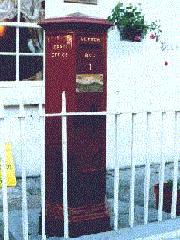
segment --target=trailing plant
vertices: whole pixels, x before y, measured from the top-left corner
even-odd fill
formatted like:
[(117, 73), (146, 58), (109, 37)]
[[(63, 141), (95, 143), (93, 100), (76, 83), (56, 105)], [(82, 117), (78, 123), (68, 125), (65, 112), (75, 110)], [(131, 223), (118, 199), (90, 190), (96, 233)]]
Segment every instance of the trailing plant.
[(119, 2), (112, 11), (112, 15), (108, 17), (108, 20), (114, 23), (117, 27), (120, 32), (121, 39), (133, 41), (141, 41), (142, 37), (143, 39), (149, 30), (153, 30), (154, 31), (158, 29), (157, 33), (159, 34), (161, 32), (159, 23), (156, 21), (149, 24), (145, 23), (144, 15), (143, 14), (141, 8), (141, 4), (138, 4), (138, 6), (134, 6), (131, 4), (124, 6), (124, 4), (120, 2)]
[(150, 28), (151, 32), (152, 30), (153, 32), (151, 35), (151, 39), (154, 34), (154, 38), (157, 40), (155, 41), (158, 41), (160, 37), (162, 32), (160, 22), (160, 20), (155, 20), (155, 21), (151, 23)]

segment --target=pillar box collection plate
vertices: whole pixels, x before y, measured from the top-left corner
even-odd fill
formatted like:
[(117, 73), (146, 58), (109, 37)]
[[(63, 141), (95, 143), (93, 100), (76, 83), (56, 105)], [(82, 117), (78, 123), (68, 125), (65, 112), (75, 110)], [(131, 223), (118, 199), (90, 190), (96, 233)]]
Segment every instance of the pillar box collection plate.
[[(65, 90), (67, 101), (67, 111), (72, 112), (93, 112), (106, 111), (107, 93), (107, 30), (113, 25), (108, 20), (92, 18), (78, 14), (75, 14), (65, 17), (44, 20), (39, 23), (45, 30), (46, 34), (46, 53), (45, 110), (46, 113), (58, 113), (62, 111), (61, 94)], [(69, 225), (69, 233), (71, 237), (100, 232), (110, 230), (110, 219), (105, 200), (106, 188), (106, 116), (72, 116), (67, 118), (68, 142), (67, 146), (68, 152), (68, 203)], [(45, 202), (46, 214), (46, 234), (49, 236), (63, 236), (63, 187), (62, 164), (62, 154), (61, 117), (45, 117), (45, 170), (46, 174), (45, 178), (46, 190)]]

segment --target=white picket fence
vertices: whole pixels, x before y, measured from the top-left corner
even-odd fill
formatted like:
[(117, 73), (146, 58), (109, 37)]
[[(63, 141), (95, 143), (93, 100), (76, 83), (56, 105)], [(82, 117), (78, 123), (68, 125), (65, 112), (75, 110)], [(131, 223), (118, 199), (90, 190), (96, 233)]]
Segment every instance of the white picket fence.
[[(115, 139), (114, 143), (115, 155), (115, 165), (114, 188), (114, 231), (120, 234), (122, 233), (118, 226), (119, 212), (118, 213), (119, 205), (119, 185), (120, 181), (119, 168), (119, 164), (121, 157), (118, 153), (118, 126), (117, 121), (124, 113), (96, 112), (66, 112), (66, 101), (65, 92), (62, 93), (62, 113), (44, 114), (43, 109), (43, 104), (39, 103), (39, 118), (44, 125), (44, 118), (58, 116), (62, 118), (62, 138), (63, 172), (63, 195), (64, 217), (64, 238), (69, 238), (68, 223), (68, 207), (67, 184), (67, 120), (68, 116), (103, 115), (108, 116), (110, 115), (114, 117), (114, 127)], [(25, 139), (25, 120), (26, 116), (23, 103), (20, 103), (19, 116), (21, 132), (21, 143), (22, 167), (22, 221), (23, 239), (28, 240), (28, 217), (27, 194), (26, 180), (27, 176), (26, 171), (26, 161), (27, 145)], [(0, 152), (0, 156), (2, 156), (2, 180), (3, 208), (4, 230), (4, 240), (9, 240), (9, 228), (8, 224), (9, 220), (8, 207), (8, 194), (6, 182), (5, 154), (3, 145), (7, 138), (5, 128), (1, 127), (1, 134), (0, 138), (1, 142)], [(131, 113), (131, 178), (130, 183), (129, 216), (129, 233), (134, 226), (135, 218), (134, 214), (135, 204), (135, 171), (136, 163), (134, 159), (134, 119), (137, 113)], [(144, 229), (148, 223), (148, 214), (149, 208), (148, 204), (149, 200), (150, 178), (150, 164), (148, 146), (149, 148), (149, 123), (151, 116), (151, 112), (146, 113), (146, 130), (145, 134), (146, 158), (145, 170), (144, 189)], [(171, 218), (176, 221), (177, 186), (179, 155), (179, 150), (176, 144), (178, 135), (177, 132), (177, 117), (178, 111), (174, 111), (174, 161), (173, 184), (172, 203)], [(164, 117), (167, 112), (162, 112), (161, 115), (161, 159), (159, 177), (159, 197), (158, 218), (158, 222), (162, 222), (163, 196), (163, 188), (165, 169), (164, 150), (163, 146), (164, 136), (164, 131), (166, 127), (164, 123)], [(44, 150), (45, 144), (44, 136), (42, 136), (41, 149), (42, 156), (41, 173), (41, 196), (42, 218), (42, 239), (46, 240), (45, 227), (45, 160)], [(4, 106), (0, 106), (0, 122), (1, 126), (5, 126), (4, 124), (6, 120), (4, 114)], [(166, 239), (166, 234), (152, 235), (151, 238), (145, 237), (142, 239)], [(180, 227), (171, 233), (173, 236), (180, 237)]]

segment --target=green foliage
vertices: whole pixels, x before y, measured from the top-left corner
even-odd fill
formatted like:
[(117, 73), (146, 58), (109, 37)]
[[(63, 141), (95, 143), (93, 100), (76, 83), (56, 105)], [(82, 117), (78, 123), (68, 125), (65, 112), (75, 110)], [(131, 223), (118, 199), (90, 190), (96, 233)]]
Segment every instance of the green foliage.
[(108, 18), (108, 20), (114, 23), (120, 31), (121, 33), (122, 34), (127, 31), (132, 32), (132, 35), (139, 35), (143, 38), (147, 33), (149, 29), (152, 30), (157, 28), (158, 24), (156, 21), (151, 23), (150, 25), (146, 24), (144, 19), (144, 15), (142, 14), (141, 5), (142, 4), (138, 4), (138, 6), (134, 6), (131, 4), (125, 7), (123, 4), (119, 2), (112, 11), (111, 17), (110, 15)]

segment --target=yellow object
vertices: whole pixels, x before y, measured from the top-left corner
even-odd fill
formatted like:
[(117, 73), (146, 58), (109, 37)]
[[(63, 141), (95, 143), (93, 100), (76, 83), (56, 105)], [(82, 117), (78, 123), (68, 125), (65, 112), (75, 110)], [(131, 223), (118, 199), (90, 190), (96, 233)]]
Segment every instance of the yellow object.
[[(16, 186), (16, 180), (15, 167), (13, 159), (12, 148), (12, 147), (11, 143), (5, 143), (5, 149), (6, 165), (7, 185), (8, 187), (12, 187)], [(0, 157), (0, 188), (2, 188), (2, 170), (1, 168), (2, 164), (2, 160)]]
[(0, 26), (0, 37), (3, 37), (5, 33), (5, 26)]

